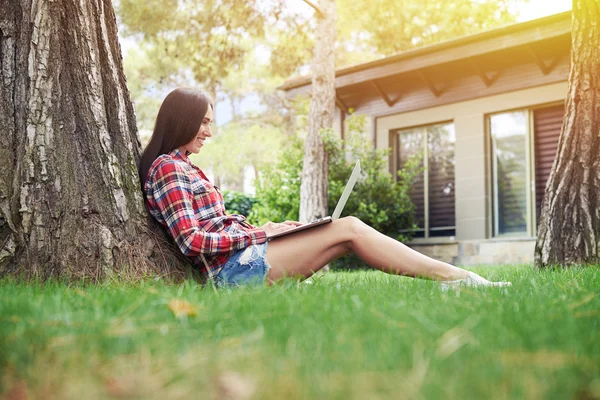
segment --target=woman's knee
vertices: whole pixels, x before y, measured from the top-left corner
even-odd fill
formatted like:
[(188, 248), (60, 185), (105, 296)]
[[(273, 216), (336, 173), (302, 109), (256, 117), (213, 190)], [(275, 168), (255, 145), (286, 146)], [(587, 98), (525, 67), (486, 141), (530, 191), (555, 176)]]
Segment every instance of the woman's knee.
[(359, 219), (353, 216), (350, 216), (340, 219), (344, 221), (345, 228), (352, 236), (352, 238), (364, 236), (369, 228), (366, 224)]

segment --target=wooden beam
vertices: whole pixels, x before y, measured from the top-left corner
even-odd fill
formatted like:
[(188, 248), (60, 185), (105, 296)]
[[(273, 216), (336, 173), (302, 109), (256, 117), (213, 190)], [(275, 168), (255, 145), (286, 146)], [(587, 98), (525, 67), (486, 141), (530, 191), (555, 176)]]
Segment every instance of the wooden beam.
[(544, 60), (542, 58), (536, 51), (534, 47), (530, 44), (527, 45), (528, 52), (532, 55), (543, 74), (546, 75), (553, 71), (557, 65), (561, 57), (560, 55), (557, 56), (552, 60), (548, 63)]
[(400, 98), (400, 96), (399, 96), (392, 100), (389, 97), (383, 90), (375, 80), (371, 80), (370, 82), (375, 89), (383, 99), (389, 107), (392, 107)]
[(337, 93), (336, 92), (335, 102), (338, 107), (343, 113), (348, 114), (349, 114), (349, 109), (347, 105), (343, 102)]
[(490, 77), (488, 74), (475, 59), (471, 58), (468, 58), (469, 63), (473, 66), (486, 86), (489, 87), (494, 84), (500, 75), (500, 71), (498, 71)]
[(440, 97), (443, 92), (443, 89), (438, 89), (425, 73), (425, 72), (419, 69), (416, 70), (416, 71), (423, 81), (424, 81), (435, 96), (436, 97)]

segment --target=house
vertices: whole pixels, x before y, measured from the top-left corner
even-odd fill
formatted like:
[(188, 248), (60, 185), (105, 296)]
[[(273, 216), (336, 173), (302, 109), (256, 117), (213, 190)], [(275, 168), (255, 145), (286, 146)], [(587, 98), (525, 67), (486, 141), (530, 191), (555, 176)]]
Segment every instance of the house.
[[(388, 166), (393, 173), (414, 153), (423, 153), (426, 170), (416, 183), (412, 195), (417, 208), (419, 231), (409, 245), (425, 254), (460, 265), (532, 262), (538, 221), (544, 190), (555, 155), (562, 122), (567, 91), (571, 42), (571, 12), (565, 12), (540, 19), (508, 26), (397, 54), (386, 58), (336, 71), (336, 129), (344, 136), (344, 119), (351, 110), (367, 116), (374, 148), (392, 148)], [(290, 97), (309, 93), (311, 82), (307, 76), (287, 81), (281, 88)]]

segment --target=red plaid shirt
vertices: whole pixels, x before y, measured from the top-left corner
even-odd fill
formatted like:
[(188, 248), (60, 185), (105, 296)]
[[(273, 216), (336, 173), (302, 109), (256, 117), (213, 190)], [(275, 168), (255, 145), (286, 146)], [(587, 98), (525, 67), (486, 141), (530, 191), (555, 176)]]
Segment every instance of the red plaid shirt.
[(201, 170), (193, 164), (185, 154), (177, 149), (160, 156), (152, 163), (145, 186), (146, 205), (151, 215), (167, 229), (184, 255), (190, 258), (193, 264), (197, 265), (209, 280), (219, 273), (222, 266), (235, 251), (243, 249), (251, 245), (264, 243), (267, 239), (266, 232), (247, 223), (245, 217), (240, 215), (226, 215), (223, 198), (217, 187), (212, 184)]

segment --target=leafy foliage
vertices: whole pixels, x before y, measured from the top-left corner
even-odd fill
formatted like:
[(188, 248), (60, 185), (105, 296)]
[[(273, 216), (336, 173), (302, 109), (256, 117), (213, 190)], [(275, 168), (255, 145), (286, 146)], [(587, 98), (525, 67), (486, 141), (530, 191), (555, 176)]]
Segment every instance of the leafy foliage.
[(252, 46), (252, 39), (264, 36), (265, 16), (259, 9), (257, 0), (213, 0), (199, 2), (195, 1), (121, 0), (118, 5), (117, 11), (126, 36), (135, 36), (139, 43), (139, 47), (152, 62), (129, 69), (129, 81), (148, 78), (158, 84), (159, 90), (138, 90), (133, 92), (134, 99), (146, 95), (164, 98), (160, 90), (163, 86), (203, 85), (208, 93), (216, 99), (217, 86), (233, 71), (242, 67), (245, 61), (245, 56)]
[(353, 215), (379, 231), (400, 240), (405, 240), (409, 236), (398, 232), (414, 228), (414, 205), (410, 197), (410, 189), (415, 178), (422, 170), (421, 163), (421, 153), (409, 160), (406, 166), (398, 174), (398, 180), (386, 170), (390, 149), (372, 149), (371, 141), (364, 131), (365, 121), (363, 116), (353, 115), (348, 120), (348, 139), (344, 142), (334, 137), (328, 140), (327, 144), (330, 148), (330, 165), (329, 209), (331, 214), (343, 191), (356, 159), (361, 159), (362, 175), (346, 205), (344, 215)]
[[(125, 35), (135, 38), (137, 46), (126, 52), (124, 63), (142, 137), (150, 133), (161, 99), (175, 86), (186, 85), (201, 86), (212, 95), (219, 108), (224, 100), (231, 104), (233, 125), (224, 127), (220, 121), (223, 138), (216, 135), (209, 151), (204, 151), (198, 159), (198, 164), (213, 170), (225, 187), (242, 190), (243, 169), (250, 166), (258, 173), (277, 158), (270, 153), (281, 145), (274, 137), (287, 139), (289, 132), (299, 132), (304, 115), (276, 88), (292, 75), (305, 74), (311, 58), (316, 20), (311, 9), (300, 0), (298, 8), (290, 8), (281, 0), (269, 2), (232, 0), (188, 1), (120, 0), (117, 11)], [(446, 2), (407, 0), (338, 0), (336, 67), (360, 63), (399, 51), (474, 32), (514, 21), (515, 17), (509, 10), (513, 0), (450, 0)], [(256, 99), (256, 108), (251, 115), (241, 109), (247, 98)], [(246, 138), (257, 137), (252, 130), (263, 130), (264, 139), (245, 142)], [(233, 149), (229, 143), (250, 143)], [(382, 214), (372, 221), (384, 221)], [(298, 218), (293, 209), (289, 215)], [(335, 200), (335, 192), (329, 195)]]
[(221, 184), (230, 188), (243, 189), (244, 167), (251, 167), (256, 175), (260, 173), (264, 166), (275, 160), (281, 148), (284, 134), (279, 128), (259, 120), (246, 120), (238, 122), (232, 122), (220, 128), (218, 133), (213, 136), (207, 149), (196, 155), (192, 155), (191, 158), (195, 164), (211, 170), (221, 179)]
[(260, 225), (270, 221), (298, 220), (300, 200), (300, 188), (304, 149), (303, 140), (298, 137), (293, 137), (287, 144), (277, 162), (266, 166), (259, 178), (255, 181), (257, 204), (251, 212), (250, 219)]
[[(348, 120), (348, 139), (344, 142), (328, 130), (322, 134), (330, 156), (329, 177), (329, 212), (332, 213), (354, 165), (356, 159), (361, 158), (362, 175), (346, 205), (343, 215), (353, 215), (382, 233), (401, 240), (408, 238), (399, 231), (414, 228), (414, 206), (409, 196), (410, 188), (415, 177), (421, 172), (420, 157), (413, 158), (398, 175), (398, 180), (385, 170), (389, 150), (372, 150), (370, 141), (364, 131), (364, 116), (353, 115)], [(300, 138), (295, 138), (286, 147), (277, 164), (267, 167), (256, 183), (256, 196), (259, 203), (252, 209), (251, 219), (261, 225), (268, 221), (297, 220), (299, 209), (300, 180), (302, 168), (303, 142)]]
[(340, 38), (346, 42), (351, 41), (353, 47), (360, 51), (371, 49), (382, 55), (389, 55), (415, 47), (419, 47), (452, 38), (470, 34), (499, 26), (516, 21), (516, 16), (510, 11), (516, 0), (448, 0), (443, 2), (435, 0), (339, 0), (339, 20), (338, 29)]
[(160, 107), (163, 96), (159, 96), (160, 90), (154, 78), (156, 74), (155, 69), (155, 65), (150, 58), (143, 45), (139, 47), (131, 48), (128, 52), (125, 59), (124, 66), (125, 73), (128, 78), (128, 87), (135, 105), (136, 119), (141, 138), (144, 145), (148, 142), (150, 136), (153, 129), (156, 116)]
[[(130, 88), (143, 129), (150, 129), (157, 110), (155, 103), (164, 98), (166, 88), (181, 85), (201, 85), (218, 101), (217, 95), (232, 99), (232, 103), (252, 93), (258, 94), (263, 105), (273, 106), (283, 113), (289, 106), (276, 92), (275, 88), (293, 75), (306, 74), (312, 55), (316, 22), (312, 10), (300, 0), (297, 9), (280, 0), (265, 2), (257, 0), (213, 0), (200, 2), (169, 0), (120, 0), (117, 4), (117, 14), (123, 27), (122, 34), (134, 39), (137, 46), (126, 52), (124, 61)], [(443, 2), (428, 0), (338, 0), (338, 9), (336, 56), (336, 68), (362, 63), (382, 56), (495, 27), (515, 21), (516, 17), (510, 10), (515, 0), (450, 0)]]
[(228, 213), (233, 214), (239, 214), (248, 217), (252, 209), (257, 202), (255, 198), (240, 192), (236, 191), (223, 191), (223, 197), (226, 209)]
[(150, 46), (146, 49), (153, 55), (152, 60), (161, 66), (165, 75), (179, 72), (177, 68), (188, 68), (197, 82), (212, 85), (227, 76), (231, 69), (239, 65), (250, 46), (246, 39), (249, 35), (260, 37), (264, 32), (264, 19), (257, 6), (256, 1), (242, 0), (227, 0), (196, 2), (184, 2), (172, 0), (166, 2), (160, 1), (121, 0), (119, 7), (119, 14), (126, 28), (126, 34), (141, 34), (143, 38), (142, 42)]

